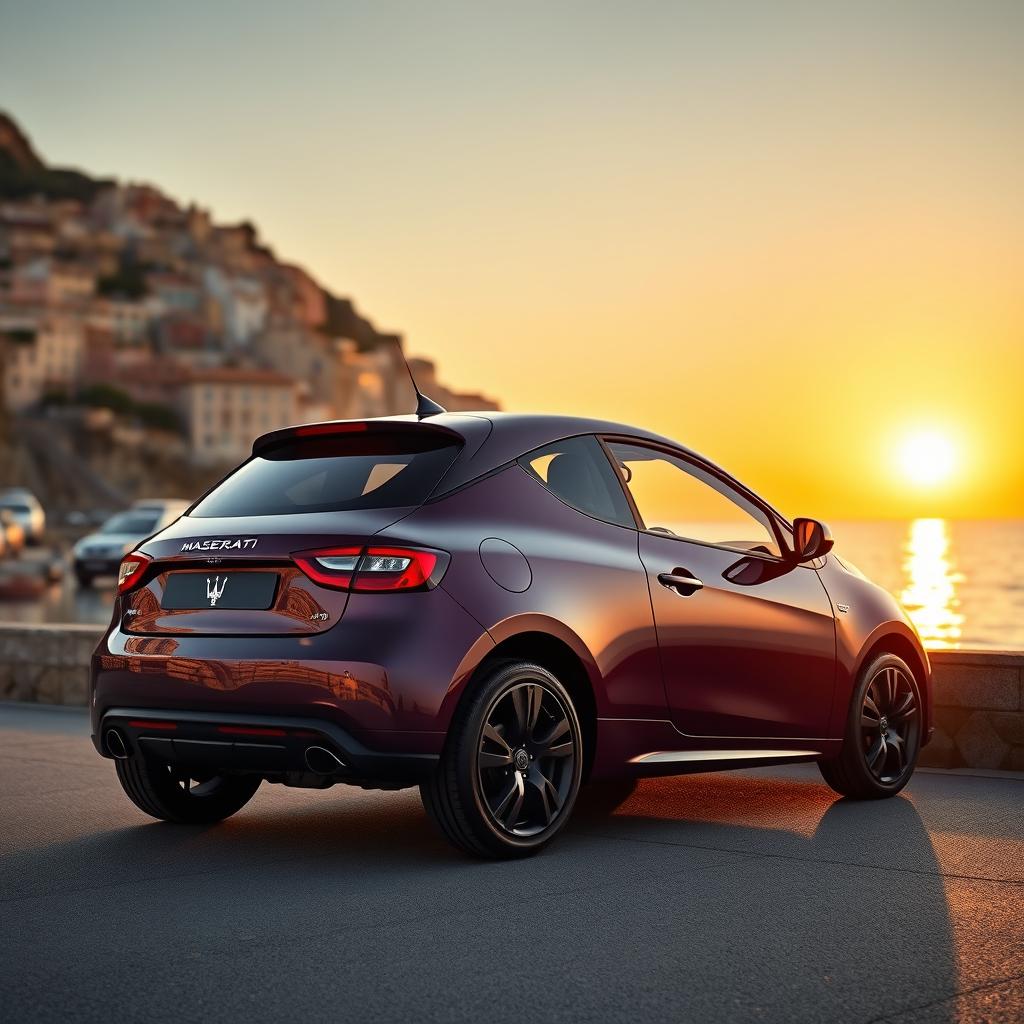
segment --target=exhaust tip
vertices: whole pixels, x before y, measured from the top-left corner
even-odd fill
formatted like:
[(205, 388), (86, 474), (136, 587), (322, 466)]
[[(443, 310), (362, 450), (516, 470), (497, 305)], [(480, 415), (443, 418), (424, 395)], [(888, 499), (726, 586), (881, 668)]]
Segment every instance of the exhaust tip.
[(129, 758), (129, 751), (123, 737), (119, 731), (115, 729), (109, 729), (105, 736), (105, 747), (108, 753), (114, 758), (120, 760)]
[(331, 775), (346, 767), (344, 762), (336, 755), (328, 749), (318, 746), (311, 746), (305, 750), (305, 761), (311, 772), (320, 775)]

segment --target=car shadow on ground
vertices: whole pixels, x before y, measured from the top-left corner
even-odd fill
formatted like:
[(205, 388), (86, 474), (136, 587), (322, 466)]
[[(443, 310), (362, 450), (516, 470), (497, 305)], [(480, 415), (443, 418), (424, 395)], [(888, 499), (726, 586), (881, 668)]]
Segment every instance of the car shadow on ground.
[[(249, 928), (254, 902), (267, 935), (302, 935), (309, 943), (332, 941), (342, 919), (372, 944), (377, 933), (400, 945), (391, 958), (434, 956), (424, 944), (439, 921), (466, 945), (455, 960), (474, 964), (490, 947), (490, 931), (478, 931), (494, 907), (539, 937), (555, 963), (585, 960), (612, 985), (675, 992), (696, 1014), (716, 990), (727, 990), (738, 1006), (766, 1008), (768, 1018), (779, 1019), (781, 997), (791, 988), (850, 1019), (880, 1019), (928, 1004), (928, 1020), (953, 1020), (952, 1005), (935, 1005), (935, 994), (958, 991), (957, 952), (940, 868), (927, 830), (910, 797), (861, 804), (838, 799), (823, 785), (798, 779), (740, 773), (646, 780), (620, 806), (598, 789), (585, 794), (564, 834), (546, 852), (519, 862), (481, 862), (462, 856), (435, 833), (414, 790), (383, 794), (338, 787), (327, 793), (291, 792), (267, 785), (244, 811), (218, 826), (196, 828), (144, 822), (22, 851), (4, 860), (5, 888), (9, 896), (42, 896), (39, 914), (61, 916), (61, 892), (79, 908), (115, 908), (103, 927), (129, 935), (141, 924), (124, 896), (138, 894), (167, 921), (227, 935)], [(438, 952), (436, 972), (455, 970)], [(560, 997), (557, 987), (544, 993), (554, 1007)]]

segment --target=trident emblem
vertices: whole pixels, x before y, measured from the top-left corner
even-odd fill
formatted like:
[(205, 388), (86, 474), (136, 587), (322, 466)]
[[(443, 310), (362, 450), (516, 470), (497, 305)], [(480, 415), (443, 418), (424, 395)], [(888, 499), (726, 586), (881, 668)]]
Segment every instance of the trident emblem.
[(223, 594), (227, 583), (227, 576), (223, 577), (215, 576), (211, 582), (211, 578), (207, 577), (206, 581), (207, 585), (207, 597), (210, 602), (210, 607), (214, 607)]

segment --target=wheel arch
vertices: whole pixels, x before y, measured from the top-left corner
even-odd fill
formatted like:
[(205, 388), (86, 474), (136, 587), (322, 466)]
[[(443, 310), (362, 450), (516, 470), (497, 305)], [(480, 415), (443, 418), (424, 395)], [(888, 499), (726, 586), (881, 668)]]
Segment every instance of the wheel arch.
[(888, 629), (883, 626), (869, 640), (857, 663), (853, 679), (858, 678), (863, 668), (879, 655), (885, 653), (894, 655), (902, 659), (912, 671), (920, 691), (924, 717), (922, 733), (922, 745), (927, 744), (932, 725), (932, 701), (930, 664), (922, 647), (901, 630)]
[[(593, 764), (596, 748), (598, 712), (593, 675), (598, 670), (585, 648), (581, 651), (567, 639), (544, 629), (533, 627), (507, 633), (486, 652), (469, 674), (452, 705), (449, 724), (459, 706), (473, 688), (474, 682), (497, 664), (510, 661), (531, 661), (550, 671), (565, 686), (573, 700), (580, 722), (584, 744), (583, 776), (585, 781)], [(581, 648), (583, 643), (576, 638)]]

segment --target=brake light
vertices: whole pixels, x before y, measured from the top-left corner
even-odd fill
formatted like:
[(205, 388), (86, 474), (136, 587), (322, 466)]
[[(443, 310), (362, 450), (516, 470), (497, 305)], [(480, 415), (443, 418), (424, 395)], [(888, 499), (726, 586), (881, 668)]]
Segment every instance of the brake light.
[(399, 547), (369, 546), (364, 548), (354, 547), (338, 548), (298, 553), (293, 556), (296, 563), (309, 578), (321, 585), (337, 589), (365, 592), (378, 592), (431, 589), (439, 583), (449, 561), (447, 553), (429, 549)]
[(307, 425), (296, 427), (293, 432), (296, 436), (306, 437), (355, 432), (364, 432), (368, 430), (366, 422), (336, 422), (334, 423), (324, 423)]
[(118, 578), (117, 589), (119, 594), (125, 593), (134, 587), (139, 581), (147, 568), (153, 560), (144, 554), (136, 552), (125, 557), (120, 564)]

